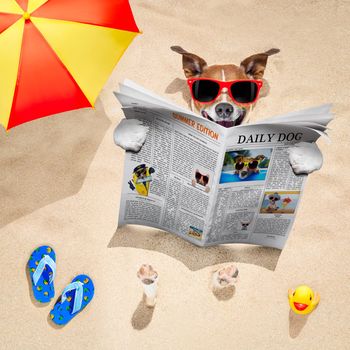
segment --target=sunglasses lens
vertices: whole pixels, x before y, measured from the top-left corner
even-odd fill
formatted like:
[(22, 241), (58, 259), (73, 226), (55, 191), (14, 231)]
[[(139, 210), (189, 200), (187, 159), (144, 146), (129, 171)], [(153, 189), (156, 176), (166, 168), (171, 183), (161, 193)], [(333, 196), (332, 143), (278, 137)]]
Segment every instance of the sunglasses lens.
[(203, 176), (203, 181), (205, 185), (207, 185), (209, 180), (208, 176)]
[(245, 81), (240, 81), (242, 82), (237, 82), (231, 85), (231, 93), (234, 99), (239, 103), (250, 103), (254, 101), (256, 99), (258, 91), (258, 87), (256, 83), (255, 82)]
[(249, 166), (250, 169), (256, 169), (258, 166), (258, 161), (254, 161), (250, 162), (248, 166)]
[(220, 88), (219, 84), (213, 81), (209, 80), (198, 80), (193, 83), (192, 88), (192, 92), (195, 99), (200, 102), (209, 102), (215, 99), (217, 96), (220, 90)]
[(243, 169), (244, 165), (244, 163), (242, 162), (238, 162), (240, 163), (236, 163), (235, 168), (236, 170), (240, 170)]
[(199, 181), (201, 177), (201, 174), (198, 172), (196, 172), (195, 175), (196, 180)]

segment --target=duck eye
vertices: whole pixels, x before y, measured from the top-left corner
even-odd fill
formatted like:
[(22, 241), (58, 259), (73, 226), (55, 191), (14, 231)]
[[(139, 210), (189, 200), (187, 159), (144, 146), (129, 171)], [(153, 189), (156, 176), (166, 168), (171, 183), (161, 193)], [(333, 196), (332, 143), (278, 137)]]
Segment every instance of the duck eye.
[(295, 296), (295, 292), (293, 292), (293, 296)]
[(312, 300), (312, 296), (310, 294), (310, 302)]

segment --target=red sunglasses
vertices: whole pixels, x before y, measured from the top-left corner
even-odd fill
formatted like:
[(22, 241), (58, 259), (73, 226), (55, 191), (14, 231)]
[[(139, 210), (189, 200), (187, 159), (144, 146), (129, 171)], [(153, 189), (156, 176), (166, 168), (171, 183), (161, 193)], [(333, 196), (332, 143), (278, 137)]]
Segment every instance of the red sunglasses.
[(220, 81), (212, 79), (202, 78), (191, 78), (187, 80), (193, 99), (199, 102), (204, 103), (208, 103), (212, 102), (217, 99), (221, 92), (223, 88), (227, 88), (229, 95), (234, 102), (238, 104), (245, 105), (251, 104), (255, 102), (259, 95), (260, 90), (263, 85), (263, 82), (259, 80), (253, 80), (245, 79), (247, 80), (224, 81)]
[(199, 171), (196, 171), (195, 176), (197, 183), (203, 183), (205, 187), (208, 184), (209, 180), (209, 176), (201, 174)]

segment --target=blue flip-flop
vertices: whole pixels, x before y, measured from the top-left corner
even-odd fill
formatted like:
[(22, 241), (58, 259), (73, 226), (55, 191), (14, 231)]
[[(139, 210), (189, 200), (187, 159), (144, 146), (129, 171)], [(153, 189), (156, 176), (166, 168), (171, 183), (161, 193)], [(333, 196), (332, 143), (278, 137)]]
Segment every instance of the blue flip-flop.
[(41, 246), (34, 250), (29, 259), (28, 263), (28, 267), (31, 280), (32, 284), (33, 295), (36, 300), (41, 303), (47, 303), (53, 298), (55, 293), (54, 288), (54, 281), (56, 273), (56, 256), (54, 251), (51, 247), (47, 246)]
[(73, 280), (63, 291), (61, 296), (57, 301), (50, 313), (50, 317), (52, 321), (58, 325), (65, 325), (88, 305), (92, 299), (94, 295), (94, 285), (90, 277), (86, 275), (77, 275)]

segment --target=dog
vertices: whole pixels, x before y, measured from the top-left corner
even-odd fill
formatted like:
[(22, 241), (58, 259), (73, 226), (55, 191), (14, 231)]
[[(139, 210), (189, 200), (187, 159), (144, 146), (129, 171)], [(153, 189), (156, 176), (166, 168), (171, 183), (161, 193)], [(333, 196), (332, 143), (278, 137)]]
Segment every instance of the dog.
[(192, 186), (196, 187), (197, 183), (198, 184), (204, 187), (206, 192), (208, 193), (210, 190), (210, 188), (208, 184), (210, 179), (210, 177), (208, 174), (204, 174), (197, 169), (196, 169), (195, 173), (195, 177), (196, 178), (192, 179)]
[(250, 157), (238, 156), (234, 158), (234, 174), (237, 174), (241, 180), (247, 179), (250, 175), (257, 173), (259, 173), (259, 167), (258, 169), (259, 163), (266, 157), (263, 155), (259, 155), (255, 157), (256, 158)]
[(281, 200), (281, 198), (280, 196), (277, 192), (268, 196), (269, 203), (266, 209), (267, 212), (273, 212), (279, 209), (278, 205), (277, 207), (277, 202)]
[[(267, 81), (263, 77), (269, 56), (276, 54), (281, 50), (273, 48), (262, 53), (252, 55), (244, 59), (239, 66), (232, 64), (208, 66), (205, 60), (197, 55), (189, 52), (178, 46), (172, 46), (171, 50), (182, 55), (182, 67), (192, 94), (192, 106), (200, 115), (225, 127), (234, 127), (246, 122), (249, 110), (253, 108), (257, 102), (260, 92), (269, 89)], [(301, 142), (289, 148), (289, 160), (295, 174), (308, 174), (320, 169), (323, 163), (322, 154), (315, 143)], [(136, 119), (123, 119), (114, 130), (114, 143), (127, 151), (138, 152), (146, 140), (148, 128)]]
[(152, 167), (148, 167), (144, 164), (140, 164), (134, 169), (133, 174), (133, 179), (128, 182), (129, 186), (129, 188), (133, 191), (137, 190), (136, 191), (139, 195), (146, 196), (148, 196), (150, 187), (150, 183), (152, 180), (152, 175), (155, 171)]
[(247, 231), (248, 229), (249, 224), (250, 226), (250, 221), (248, 220), (241, 220), (240, 223), (240, 227), (241, 231)]
[[(194, 109), (205, 118), (215, 122), (225, 127), (230, 127), (237, 126), (243, 123), (246, 118), (250, 108), (254, 106), (259, 96), (260, 90), (264, 84), (262, 80), (269, 56), (276, 54), (281, 50), (273, 48), (263, 53), (259, 53), (248, 57), (243, 60), (239, 66), (232, 64), (208, 66), (204, 59), (192, 53), (188, 52), (179, 46), (172, 46), (171, 50), (182, 55), (182, 67), (190, 87)], [(212, 92), (211, 96), (203, 96), (200, 89)], [(243, 101), (242, 93), (246, 92), (248, 100)], [(221, 82), (228, 83), (219, 86)], [(231, 85), (229, 82), (237, 82)]]

